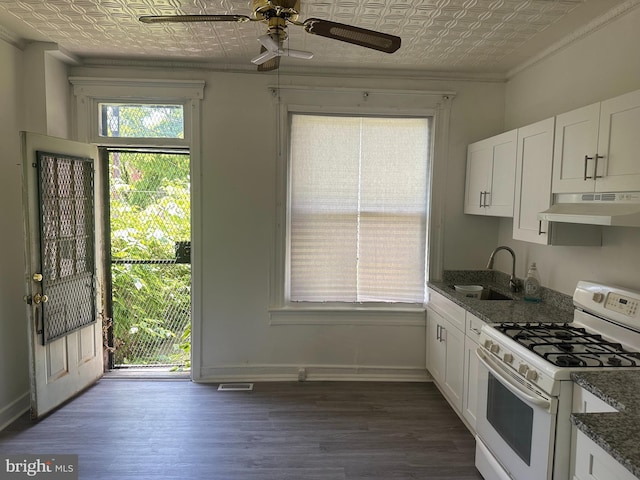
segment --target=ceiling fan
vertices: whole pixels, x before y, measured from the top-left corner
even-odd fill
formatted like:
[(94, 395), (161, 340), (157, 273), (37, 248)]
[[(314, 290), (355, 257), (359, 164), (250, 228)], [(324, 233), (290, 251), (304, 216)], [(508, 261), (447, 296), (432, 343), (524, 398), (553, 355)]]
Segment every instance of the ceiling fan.
[(236, 22), (241, 23), (255, 21), (262, 21), (268, 25), (266, 34), (259, 37), (258, 41), (262, 44), (260, 54), (252, 59), (253, 63), (258, 65), (258, 71), (265, 71), (274, 70), (279, 67), (280, 57), (285, 56), (300, 58), (310, 58), (314, 55), (309, 52), (284, 48), (284, 43), (287, 38), (287, 23), (303, 27), (306, 32), (324, 37), (329, 38), (392, 54), (402, 46), (400, 37), (358, 27), (315, 18), (310, 18), (302, 22), (298, 21), (300, 9), (300, 0), (253, 0), (253, 12), (250, 16), (230, 14), (226, 15), (209, 15), (205, 14), (183, 15), (154, 15), (142, 16), (138, 19), (144, 23), (187, 22)]

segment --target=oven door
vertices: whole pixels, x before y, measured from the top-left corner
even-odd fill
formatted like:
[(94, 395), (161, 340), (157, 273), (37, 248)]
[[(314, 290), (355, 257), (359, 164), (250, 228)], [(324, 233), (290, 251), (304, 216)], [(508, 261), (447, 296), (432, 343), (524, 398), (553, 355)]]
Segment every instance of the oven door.
[(515, 373), (510, 372), (493, 359), (488, 352), (480, 345), (477, 350), (479, 361), (477, 426), (478, 446), (476, 450), (476, 466), (486, 480), (511, 478), (519, 480), (552, 480), (553, 458), (558, 399), (533, 390), (517, 377)]

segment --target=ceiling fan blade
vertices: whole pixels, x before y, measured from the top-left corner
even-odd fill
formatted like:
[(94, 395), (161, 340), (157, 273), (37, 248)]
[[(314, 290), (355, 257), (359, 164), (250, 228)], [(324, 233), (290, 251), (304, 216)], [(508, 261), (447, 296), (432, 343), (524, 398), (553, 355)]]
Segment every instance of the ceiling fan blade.
[(279, 49), (279, 45), (277, 41), (272, 38), (269, 34), (266, 34), (259, 37), (258, 36), (258, 40), (266, 50), (271, 51), (276, 51)]
[(158, 16), (150, 15), (138, 17), (140, 22), (151, 24), (154, 23), (169, 23), (192, 22), (245, 22), (252, 21), (250, 17), (243, 15), (162, 15)]
[(271, 59), (259, 65), (258, 66), (257, 70), (261, 72), (268, 71), (270, 71), (278, 69), (280, 64), (280, 56), (276, 56)]
[(313, 53), (308, 51), (304, 51), (291, 49), (280, 49), (277, 53), (281, 56), (288, 56), (294, 58), (305, 59), (309, 59), (313, 58)]
[(375, 31), (353, 26), (320, 19), (314, 18), (309, 18), (303, 22), (304, 29), (309, 33), (365, 47), (388, 53), (392, 53), (399, 49), (401, 45), (401, 38), (399, 37)]
[(251, 60), (251, 62), (257, 65), (261, 65), (270, 60), (278, 57), (279, 55), (277, 51), (269, 50), (263, 46), (259, 55), (258, 55)]

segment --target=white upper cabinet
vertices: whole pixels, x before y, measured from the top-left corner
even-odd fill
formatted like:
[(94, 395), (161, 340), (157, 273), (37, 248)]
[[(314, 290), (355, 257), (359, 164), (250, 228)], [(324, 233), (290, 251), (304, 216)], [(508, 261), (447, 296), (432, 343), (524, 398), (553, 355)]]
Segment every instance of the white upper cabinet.
[(602, 102), (600, 112), (600, 128), (598, 138), (598, 155), (602, 157), (598, 162), (599, 174), (602, 178), (596, 178), (596, 192), (635, 191), (640, 190), (640, 90)]
[(468, 146), (464, 212), (468, 214), (475, 214), (508, 217), (513, 217), (513, 208), (517, 134), (517, 130), (513, 130), (475, 143)]
[(552, 202), (551, 190), (555, 118), (550, 118), (531, 125), (518, 129), (517, 139), (516, 170), (513, 234), (513, 239), (543, 244), (548, 244), (548, 222), (540, 222), (536, 214), (549, 208)]
[(640, 125), (640, 91), (635, 91), (609, 100), (584, 107), (556, 116), (552, 192), (557, 193), (611, 192), (640, 190), (640, 162), (637, 157), (640, 150), (640, 137), (637, 126)]

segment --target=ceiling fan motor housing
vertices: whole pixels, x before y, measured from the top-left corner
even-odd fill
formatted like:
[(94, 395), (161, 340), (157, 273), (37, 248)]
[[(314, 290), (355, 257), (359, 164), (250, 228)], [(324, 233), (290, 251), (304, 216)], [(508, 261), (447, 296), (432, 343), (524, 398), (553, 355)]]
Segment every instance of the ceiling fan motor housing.
[(300, 11), (300, 0), (253, 0), (253, 11), (256, 18), (262, 17), (268, 20), (273, 17), (277, 17), (295, 22), (298, 18)]

